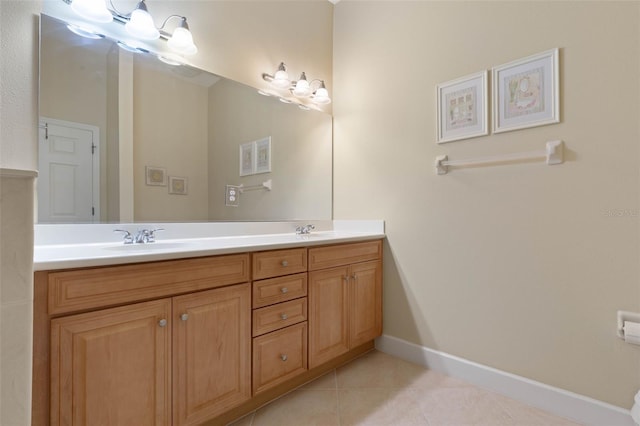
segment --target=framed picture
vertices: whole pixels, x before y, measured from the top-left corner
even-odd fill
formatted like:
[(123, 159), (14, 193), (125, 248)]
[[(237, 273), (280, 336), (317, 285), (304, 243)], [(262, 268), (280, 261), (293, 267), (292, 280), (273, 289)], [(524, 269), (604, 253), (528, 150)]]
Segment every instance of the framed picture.
[(255, 142), (255, 159), (256, 163), (255, 172), (257, 174), (271, 172), (271, 137), (266, 137)]
[(167, 180), (166, 169), (159, 167), (145, 166), (146, 185), (157, 186), (167, 186)]
[(239, 162), (239, 175), (244, 176), (251, 175), (255, 173), (255, 142), (250, 142), (240, 145)]
[(443, 143), (480, 136), (488, 135), (488, 73), (487, 70), (437, 85), (437, 112), (438, 116), (437, 143)]
[(187, 178), (183, 177), (169, 176), (169, 193), (171, 194), (188, 195), (187, 188)]
[(550, 50), (499, 66), (492, 68), (493, 133), (496, 133), (556, 123), (560, 122), (559, 99), (559, 48)]

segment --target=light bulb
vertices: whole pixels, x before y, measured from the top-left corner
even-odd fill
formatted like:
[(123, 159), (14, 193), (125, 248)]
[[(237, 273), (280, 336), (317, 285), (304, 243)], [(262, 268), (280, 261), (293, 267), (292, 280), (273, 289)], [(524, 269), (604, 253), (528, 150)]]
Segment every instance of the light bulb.
[(271, 82), (275, 87), (282, 88), (289, 88), (291, 84), (288, 74), (285, 67), (284, 63), (280, 63), (278, 69), (274, 75), (273, 79)]
[(324, 87), (324, 82), (322, 82), (321, 86), (316, 91), (314, 95), (312, 101), (318, 104), (329, 104), (331, 101), (328, 94), (328, 90)]
[(129, 34), (137, 38), (145, 40), (154, 40), (159, 38), (160, 34), (153, 21), (152, 17), (148, 12), (144, 0), (137, 4), (137, 8), (131, 13), (129, 21), (125, 24), (125, 28)]
[(168, 46), (173, 50), (179, 53), (190, 55), (197, 53), (197, 48), (193, 41), (192, 35), (190, 31), (186, 28), (182, 27), (177, 27), (174, 31), (172, 37), (168, 41)]
[(300, 77), (300, 79), (296, 82), (295, 87), (292, 92), (295, 96), (300, 97), (306, 97), (312, 94), (310, 85), (306, 78), (304, 71)]
[(112, 21), (113, 17), (111, 13), (107, 8), (104, 0), (74, 0), (71, 4), (71, 9), (80, 16), (90, 21), (102, 23), (108, 23)]

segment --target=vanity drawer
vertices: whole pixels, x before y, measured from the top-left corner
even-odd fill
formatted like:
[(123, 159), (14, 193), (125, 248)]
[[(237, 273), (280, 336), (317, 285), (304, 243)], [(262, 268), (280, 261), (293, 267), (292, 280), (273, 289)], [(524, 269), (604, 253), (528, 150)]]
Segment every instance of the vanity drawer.
[(158, 262), (107, 267), (80, 269), (48, 273), (48, 311), (50, 315), (134, 302), (246, 282), (250, 281), (249, 254), (240, 254)]
[(313, 248), (309, 249), (309, 271), (347, 265), (354, 263), (380, 259), (382, 255), (382, 242), (378, 240), (359, 243), (353, 243)]
[(307, 271), (307, 248), (301, 248), (299, 249), (275, 250), (255, 253), (253, 256), (253, 280), (279, 276), (298, 273)]
[(307, 320), (307, 297), (302, 298), (259, 309), (253, 310), (253, 337), (257, 336), (295, 324)]
[(257, 281), (253, 281), (253, 309), (258, 308), (306, 296), (307, 294), (307, 272), (293, 275)]
[(307, 370), (307, 321), (253, 339), (253, 392), (257, 394), (302, 373)]

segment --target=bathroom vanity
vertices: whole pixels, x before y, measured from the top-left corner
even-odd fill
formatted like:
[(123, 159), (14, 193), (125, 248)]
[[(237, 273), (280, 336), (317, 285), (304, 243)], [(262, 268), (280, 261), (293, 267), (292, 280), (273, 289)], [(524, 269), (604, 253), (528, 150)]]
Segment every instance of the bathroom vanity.
[(303, 236), (273, 235), (244, 238), (244, 246), (231, 237), (211, 239), (208, 252), (205, 241), (197, 241), (198, 251), (175, 251), (179, 244), (123, 249), (124, 255), (99, 258), (90, 254), (97, 247), (86, 247), (84, 260), (71, 256), (51, 260), (52, 246), (36, 252), (34, 319), (33, 425), (132, 424), (176, 425), (223, 424), (348, 361), (371, 349), (382, 327), (382, 232), (328, 232)]

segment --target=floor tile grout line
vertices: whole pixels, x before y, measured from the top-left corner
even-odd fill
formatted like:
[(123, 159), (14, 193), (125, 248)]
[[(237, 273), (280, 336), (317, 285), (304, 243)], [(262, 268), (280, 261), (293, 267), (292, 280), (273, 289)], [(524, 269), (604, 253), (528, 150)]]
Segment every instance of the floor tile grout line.
[(339, 393), (339, 392), (337, 380), (337, 367), (333, 372), (335, 389), (336, 397), (336, 414), (337, 426), (341, 426), (340, 404)]

